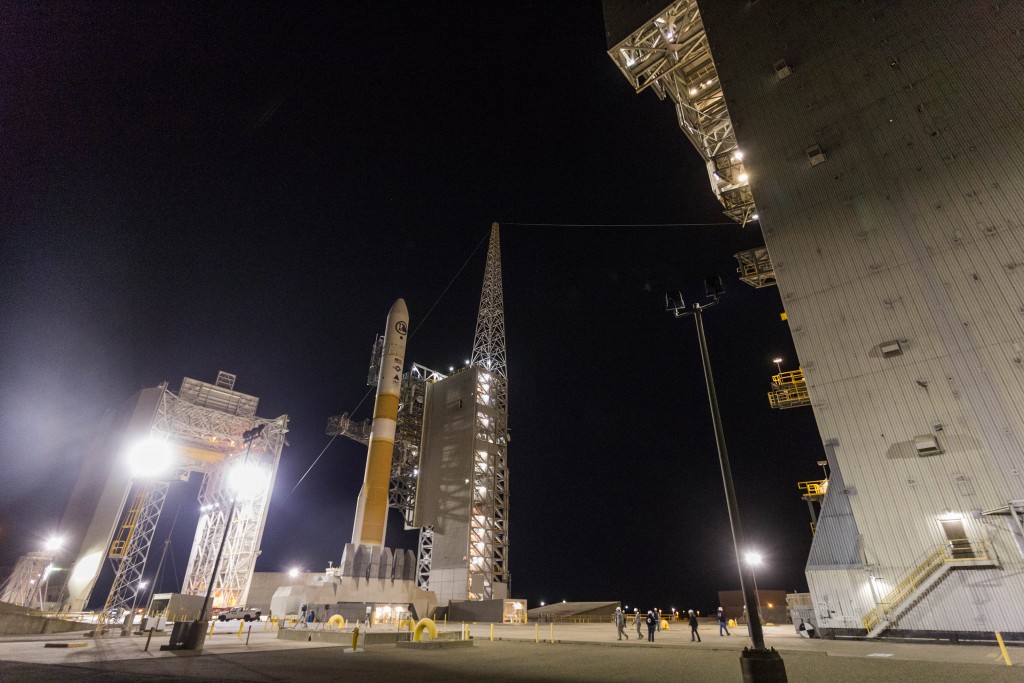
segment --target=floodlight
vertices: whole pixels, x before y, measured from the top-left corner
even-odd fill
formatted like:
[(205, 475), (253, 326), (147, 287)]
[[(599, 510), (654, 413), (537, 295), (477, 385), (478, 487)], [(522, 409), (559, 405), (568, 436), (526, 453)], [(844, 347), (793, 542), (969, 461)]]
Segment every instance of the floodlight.
[(288, 573), (290, 578), (296, 578), (299, 576), (300, 570), (294, 567), (290, 569)]
[(63, 543), (63, 539), (58, 536), (51, 536), (46, 542), (44, 547), (46, 551), (52, 552), (61, 549)]
[(752, 551), (745, 553), (745, 559), (748, 564), (755, 566), (762, 564), (763, 560), (763, 557), (760, 553)]
[(134, 477), (147, 479), (160, 477), (169, 474), (173, 457), (172, 449), (166, 441), (155, 437), (148, 437), (135, 444), (128, 453), (128, 463)]
[(233, 466), (228, 475), (228, 486), (237, 498), (244, 500), (250, 499), (259, 495), (265, 490), (267, 483), (267, 474), (264, 469), (254, 463), (240, 463)]

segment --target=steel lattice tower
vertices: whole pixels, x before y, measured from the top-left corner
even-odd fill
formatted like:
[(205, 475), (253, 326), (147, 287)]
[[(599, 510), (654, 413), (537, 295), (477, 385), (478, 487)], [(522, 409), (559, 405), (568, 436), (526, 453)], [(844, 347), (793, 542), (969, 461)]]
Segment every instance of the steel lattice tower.
[(474, 455), (471, 534), (469, 552), (471, 576), (483, 574), (482, 590), (470, 583), (470, 598), (492, 598), (494, 582), (507, 584), (509, 579), (507, 561), (508, 539), (508, 478), (507, 455), (508, 429), (508, 392), (499, 230), (499, 224), (493, 223), (491, 229), (471, 362), (472, 367), (478, 368), (477, 381), (476, 441)]
[(47, 567), (52, 565), (54, 558), (53, 553), (36, 551), (29, 553), (19, 558), (11, 575), (4, 583), (0, 595), (0, 601), (24, 607), (30, 607), (38, 601), (41, 610), (45, 601), (45, 590), (40, 588), (46, 574)]

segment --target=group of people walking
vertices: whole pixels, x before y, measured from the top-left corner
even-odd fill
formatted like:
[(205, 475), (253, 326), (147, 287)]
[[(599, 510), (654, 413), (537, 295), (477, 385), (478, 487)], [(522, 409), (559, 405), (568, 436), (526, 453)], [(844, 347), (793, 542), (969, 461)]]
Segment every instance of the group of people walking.
[[(642, 630), (645, 623), (647, 628), (647, 638), (648, 642), (654, 642), (654, 635), (656, 631), (660, 631), (662, 621), (660, 611), (652, 609), (644, 615), (637, 609), (633, 616), (633, 624), (636, 628), (638, 640), (643, 638)], [(621, 607), (616, 607), (614, 618), (619, 640), (629, 640), (629, 636), (625, 632), (628, 617), (623, 613)], [(691, 641), (702, 642), (698, 628), (699, 624), (697, 615), (694, 610), (689, 610), (687, 614), (687, 620), (691, 630)], [(723, 608), (719, 607), (717, 611), (720, 636), (724, 635), (731, 636)]]

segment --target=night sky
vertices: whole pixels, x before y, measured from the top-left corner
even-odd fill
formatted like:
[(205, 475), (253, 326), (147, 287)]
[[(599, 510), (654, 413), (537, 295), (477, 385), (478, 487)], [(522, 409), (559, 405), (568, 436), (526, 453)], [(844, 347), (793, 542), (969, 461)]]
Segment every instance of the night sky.
[[(797, 365), (776, 288), (755, 290), (736, 280), (734, 252), (763, 244), (757, 228), (728, 224), (710, 190), (702, 161), (677, 126), (672, 106), (648, 92), (637, 96), (607, 56), (600, 2), (572, 3), (279, 3), (4, 3), (0, 18), (0, 565), (9, 566), (56, 528), (98, 420), (141, 388), (187, 376), (212, 382), (220, 369), (238, 374), (237, 390), (260, 397), (260, 416), (292, 418), (257, 570), (321, 570), (349, 542), (366, 447), (338, 438), (294, 493), (295, 484), (328, 443), (326, 419), (361, 404), (372, 343), (394, 298), (407, 299), (413, 331), (406, 358), (443, 371), (470, 356), (489, 225), (501, 222), (510, 392), (510, 562), (513, 595), (530, 601), (620, 600), (629, 605), (709, 609), (718, 605), (714, 591), (739, 587), (694, 325), (665, 313), (665, 292), (700, 297), (706, 275), (722, 275), (727, 295), (705, 319), (740, 504), (749, 541), (767, 556), (758, 587), (802, 591), (811, 529), (795, 482), (820, 477), (821, 446), (809, 408), (772, 412), (765, 397), (777, 355)], [(195, 485), (180, 484), (170, 494), (155, 548), (179, 510), (164, 590), (182, 579), (198, 508)], [(394, 511), (388, 545), (415, 548)], [(369, 417), (371, 398), (354, 415)]]

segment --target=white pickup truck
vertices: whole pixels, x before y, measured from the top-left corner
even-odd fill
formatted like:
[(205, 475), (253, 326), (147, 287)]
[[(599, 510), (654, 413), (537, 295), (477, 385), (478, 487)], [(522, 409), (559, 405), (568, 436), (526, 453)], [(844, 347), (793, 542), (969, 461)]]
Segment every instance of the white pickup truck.
[(221, 612), (217, 615), (217, 619), (222, 622), (237, 619), (241, 619), (247, 622), (252, 621), (259, 621), (261, 614), (261, 610), (254, 608), (245, 608), (236, 606)]

